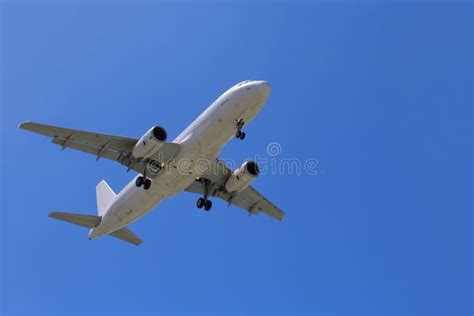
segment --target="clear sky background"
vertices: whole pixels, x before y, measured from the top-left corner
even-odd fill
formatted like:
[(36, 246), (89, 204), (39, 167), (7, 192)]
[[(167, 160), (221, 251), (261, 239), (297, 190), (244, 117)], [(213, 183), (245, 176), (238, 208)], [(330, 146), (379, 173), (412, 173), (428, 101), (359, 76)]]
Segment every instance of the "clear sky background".
[[(467, 1), (403, 1), (397, 2), (353, 1), (288, 3), (284, 2), (180, 3), (143, 1), (32, 2), (9, 1), (1, 3), (1, 173), (1, 314), (13, 314), (143, 314), (180, 315), (201, 314), (337, 314), (358, 315), (418, 314), (468, 315), (472, 313), (472, 210), (473, 4)], [(172, 140), (222, 92), (244, 79), (266, 79), (274, 86), (265, 110), (246, 128), (246, 141), (232, 140), (221, 156), (241, 161), (256, 154), (265, 155), (269, 142), (281, 143), (282, 157), (319, 160), (319, 175), (261, 175), (254, 186), (287, 212), (281, 223), (263, 215), (249, 217), (246, 212), (216, 200), (210, 213), (195, 208), (197, 196), (187, 193), (171, 198), (130, 228), (145, 240), (139, 248), (109, 237), (88, 241), (86, 229), (47, 218), (51, 210), (96, 214), (95, 185), (104, 178), (118, 192), (134, 175), (119, 164), (70, 150), (61, 151), (49, 139), (15, 129), (18, 123), (28, 120), (137, 138), (156, 123), (166, 128)]]

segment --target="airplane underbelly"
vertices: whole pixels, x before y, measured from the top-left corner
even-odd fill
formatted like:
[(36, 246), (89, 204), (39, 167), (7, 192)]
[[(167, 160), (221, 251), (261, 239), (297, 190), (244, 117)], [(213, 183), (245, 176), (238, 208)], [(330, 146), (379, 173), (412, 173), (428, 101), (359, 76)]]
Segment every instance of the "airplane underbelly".
[(218, 156), (218, 154), (222, 148), (223, 145), (226, 141), (228, 137), (228, 133), (226, 133), (225, 129), (221, 123), (217, 123), (212, 125), (211, 124), (209, 131), (201, 138), (203, 139), (200, 154), (201, 157), (209, 158), (211, 157)]
[(178, 166), (173, 172), (167, 175), (164, 178), (160, 179), (162, 185), (167, 187), (167, 197), (178, 193), (188, 186), (194, 181), (197, 176), (193, 174), (192, 167), (186, 166)]
[(236, 129), (235, 124), (237, 120), (242, 119), (248, 124), (261, 109), (261, 105), (257, 103), (252, 105), (242, 104), (233, 107), (228, 111), (220, 111), (204, 125), (186, 136), (180, 143), (181, 148), (177, 157), (156, 175), (149, 190), (145, 191), (142, 187), (136, 188), (134, 179), (127, 185), (103, 220), (104, 229), (109, 233), (128, 225), (146, 214), (164, 199), (183, 191), (200, 176), (206, 172), (206, 168), (216, 159), (225, 143), (233, 137)]
[(165, 195), (160, 193), (150, 194), (151, 193), (142, 189), (144, 188), (137, 188), (132, 180), (126, 187), (117, 197), (117, 198), (111, 206), (104, 217), (102, 218), (100, 230), (107, 234), (130, 224), (146, 214), (155, 206), (165, 199)]

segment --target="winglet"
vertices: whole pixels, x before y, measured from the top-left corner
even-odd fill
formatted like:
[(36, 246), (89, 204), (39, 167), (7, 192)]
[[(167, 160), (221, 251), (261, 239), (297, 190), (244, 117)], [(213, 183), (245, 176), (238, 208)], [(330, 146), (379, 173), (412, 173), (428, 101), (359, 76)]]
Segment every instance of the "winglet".
[(26, 121), (24, 122), (23, 122), (17, 125), (17, 129), (25, 129), (26, 125), (30, 124), (32, 122), (30, 121)]

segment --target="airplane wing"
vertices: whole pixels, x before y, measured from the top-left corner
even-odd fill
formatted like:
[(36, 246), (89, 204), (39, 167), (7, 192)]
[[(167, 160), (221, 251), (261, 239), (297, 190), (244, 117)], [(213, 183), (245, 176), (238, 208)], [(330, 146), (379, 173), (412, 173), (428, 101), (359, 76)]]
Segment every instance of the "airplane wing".
[(101, 157), (117, 161), (128, 168), (143, 174), (146, 166), (147, 170), (147, 176), (152, 177), (154, 176), (153, 172), (157, 170), (153, 165), (166, 162), (175, 157), (179, 150), (179, 144), (169, 143), (164, 143), (155, 155), (146, 160), (138, 160), (134, 159), (131, 153), (138, 139), (126, 137), (109, 135), (72, 129), (31, 122), (25, 122), (19, 125), (19, 128), (50, 137), (53, 143), (59, 145), (63, 149), (70, 148), (91, 154), (95, 156), (97, 161)]
[(282, 220), (285, 213), (251, 186), (236, 194), (231, 194), (225, 190), (224, 185), (232, 172), (222, 161), (216, 159), (215, 163), (218, 164), (210, 167), (211, 172), (204, 177), (206, 178), (200, 178), (194, 181), (185, 191), (204, 195), (206, 188), (206, 182), (209, 187), (209, 195), (212, 196), (218, 197), (228, 202), (229, 207), (232, 204), (249, 212), (249, 215), (256, 214), (261, 212), (278, 220)]

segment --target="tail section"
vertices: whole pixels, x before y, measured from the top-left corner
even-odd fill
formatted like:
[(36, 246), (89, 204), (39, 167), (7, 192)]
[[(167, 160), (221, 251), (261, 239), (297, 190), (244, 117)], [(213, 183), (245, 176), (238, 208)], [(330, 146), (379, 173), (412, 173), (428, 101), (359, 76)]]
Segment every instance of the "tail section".
[(103, 216), (107, 208), (114, 199), (115, 199), (116, 195), (106, 182), (104, 179), (97, 184), (96, 188), (96, 192), (97, 206), (98, 216)]
[[(94, 227), (96, 227), (100, 224), (101, 220), (101, 216), (79, 214), (60, 212), (50, 212), (49, 217), (53, 218), (78, 225), (92, 229), (91, 232), (93, 232)], [(141, 239), (126, 227), (120, 229), (109, 234), (111, 236), (133, 244), (138, 246), (142, 243)]]
[[(104, 216), (107, 209), (115, 199), (116, 195), (104, 180), (103, 180), (97, 184), (96, 189), (97, 209), (98, 215), (87, 215), (59, 212), (50, 212), (49, 217), (86, 227), (91, 229), (89, 233), (89, 239), (91, 239), (100, 236), (104, 233), (100, 229), (100, 224), (103, 216)], [(111, 236), (136, 245), (140, 245), (142, 241), (139, 237), (130, 231), (126, 226), (111, 233), (107, 234)]]

